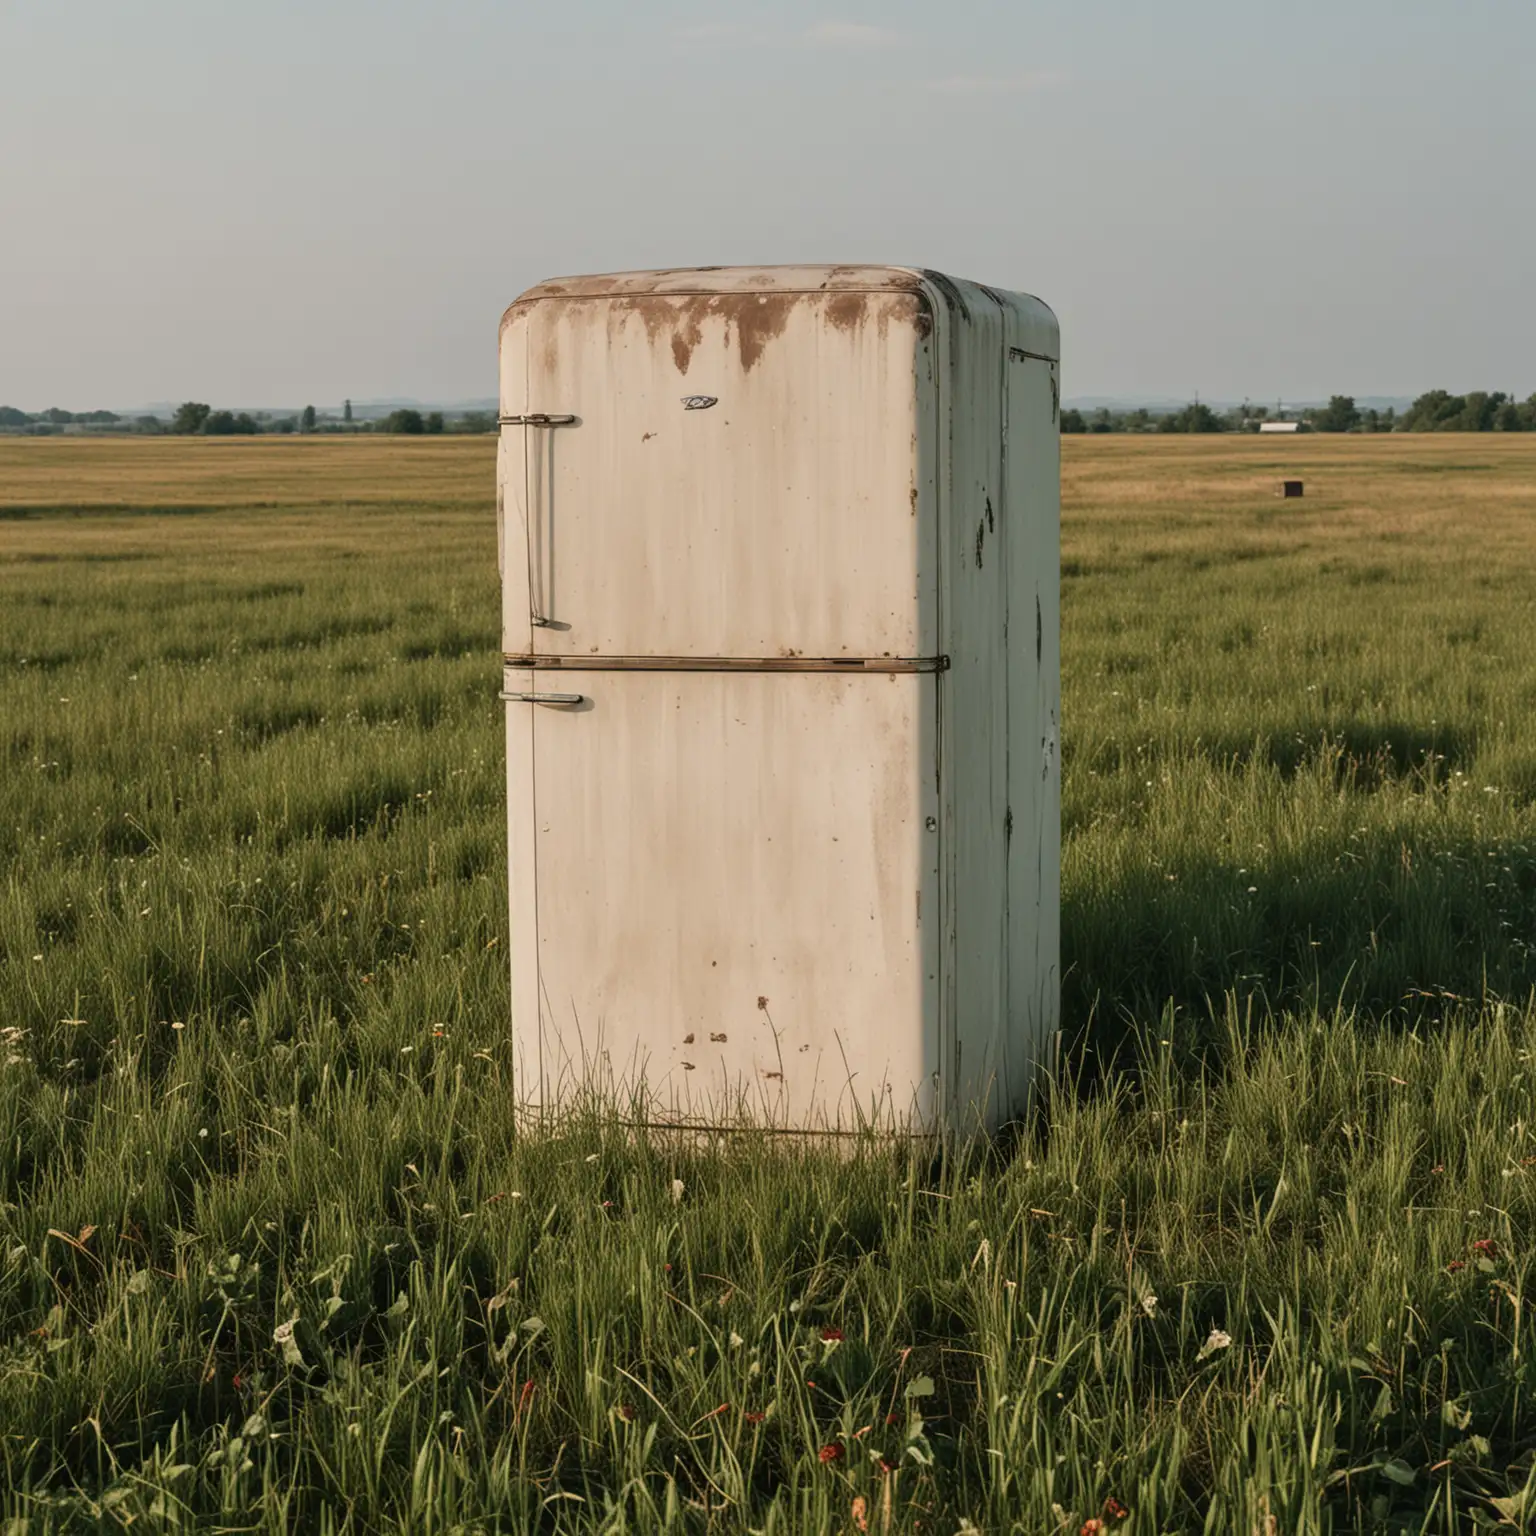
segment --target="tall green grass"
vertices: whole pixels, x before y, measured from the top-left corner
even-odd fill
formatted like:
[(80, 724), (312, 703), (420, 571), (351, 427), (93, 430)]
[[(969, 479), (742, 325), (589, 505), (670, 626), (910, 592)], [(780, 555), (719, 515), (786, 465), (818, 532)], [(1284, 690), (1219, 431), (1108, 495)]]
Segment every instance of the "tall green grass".
[[(0, 1511), (18, 1530), (817, 1531), (1219, 1532), (1454, 1531), (1536, 1517), (1532, 1280), (1536, 1073), (1528, 704), (1536, 694), (1528, 587), (1536, 546), (1509, 532), (1534, 463), (1508, 456), (1480, 481), (1486, 567), (1433, 512), (1448, 480), (1415, 445), (1331, 505), (1317, 481), (1360, 474), (1331, 444), (1309, 474), (1308, 522), (1276, 525), (1244, 444), (1184, 460), (1160, 444), (1076, 454), (1067, 464), (1064, 916), (1071, 1060), (1043, 1121), (1008, 1144), (921, 1155), (870, 1144), (840, 1159), (737, 1140), (713, 1149), (636, 1141), (596, 1108), (536, 1139), (512, 1131), (493, 529), (473, 489), (491, 470), (481, 445), (440, 445), (441, 494), (405, 502), (389, 446), (337, 463), (284, 446), (222, 486), (194, 443), (185, 476), (210, 513), (52, 518), (29, 481), (26, 518), (0, 525)], [(1424, 511), (1385, 558), (1374, 495)], [(158, 462), (145, 496), (175, 498), (174, 464)], [(92, 503), (59, 459), (59, 506)]]

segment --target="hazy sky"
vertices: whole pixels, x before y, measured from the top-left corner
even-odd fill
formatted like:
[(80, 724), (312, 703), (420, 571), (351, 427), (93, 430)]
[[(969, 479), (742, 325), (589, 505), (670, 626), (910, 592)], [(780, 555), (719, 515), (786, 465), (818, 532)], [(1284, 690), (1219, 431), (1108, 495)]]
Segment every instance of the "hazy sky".
[(869, 260), (921, 265), (1040, 294), (1063, 321), (1065, 393), (1226, 398), (1417, 392), (1432, 386), (1536, 391), (1536, 4), (1531, 0), (883, 0), (783, 0), (764, 6), (690, 0), (0, 0), (0, 403), (80, 409), (195, 398), (231, 405), (321, 404), (389, 395), (445, 400), (493, 394), (496, 320), (511, 297), (546, 275), (669, 265)]

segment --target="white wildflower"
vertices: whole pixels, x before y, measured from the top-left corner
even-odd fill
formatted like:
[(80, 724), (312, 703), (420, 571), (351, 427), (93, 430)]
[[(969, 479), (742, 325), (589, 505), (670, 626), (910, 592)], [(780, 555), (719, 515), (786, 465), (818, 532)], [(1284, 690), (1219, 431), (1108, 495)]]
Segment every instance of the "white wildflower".
[(1223, 1330), (1214, 1327), (1209, 1334), (1205, 1343), (1197, 1355), (1197, 1361), (1203, 1360), (1214, 1354), (1231, 1346), (1232, 1338)]

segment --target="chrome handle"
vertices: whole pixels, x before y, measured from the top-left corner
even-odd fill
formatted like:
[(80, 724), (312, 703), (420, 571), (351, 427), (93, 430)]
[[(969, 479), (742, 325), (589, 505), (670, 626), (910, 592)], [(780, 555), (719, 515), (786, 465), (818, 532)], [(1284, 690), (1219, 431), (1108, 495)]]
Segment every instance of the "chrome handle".
[(578, 693), (543, 693), (508, 691), (503, 690), (499, 695), (500, 700), (511, 702), (522, 702), (563, 706), (574, 706), (586, 702), (586, 696)]
[[(530, 622), (534, 627), (549, 628), (558, 626), (544, 611), (545, 599), (543, 573), (546, 537), (541, 527), (535, 549), (535, 515), (529, 445), (525, 433), (524, 455), (525, 535), (527, 539), (527, 557), (529, 584)], [(498, 414), (498, 426), (515, 426), (551, 428), (576, 424), (578, 418), (574, 414), (534, 412), (523, 414)]]

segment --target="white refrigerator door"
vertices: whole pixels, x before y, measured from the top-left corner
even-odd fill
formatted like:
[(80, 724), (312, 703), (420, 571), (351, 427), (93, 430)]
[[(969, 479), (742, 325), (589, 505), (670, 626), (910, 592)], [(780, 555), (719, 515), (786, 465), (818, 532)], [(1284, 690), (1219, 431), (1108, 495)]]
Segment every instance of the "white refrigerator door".
[(594, 1088), (649, 1123), (726, 1125), (737, 1119), (786, 1128), (828, 1130), (931, 1125), (936, 1107), (939, 929), (936, 674), (549, 671), (507, 668), (513, 898), (514, 1038), (519, 1102), (551, 1107)]
[(531, 619), (531, 652), (514, 648), (522, 628), (508, 612), (508, 653), (550, 657), (915, 658), (936, 650), (934, 532), (928, 521), (937, 429), (927, 312), (915, 291), (729, 292), (538, 298), (512, 306), (502, 336), (503, 410), (519, 419), (503, 427), (502, 486), (510, 568), (509, 605), (526, 603)]

